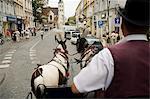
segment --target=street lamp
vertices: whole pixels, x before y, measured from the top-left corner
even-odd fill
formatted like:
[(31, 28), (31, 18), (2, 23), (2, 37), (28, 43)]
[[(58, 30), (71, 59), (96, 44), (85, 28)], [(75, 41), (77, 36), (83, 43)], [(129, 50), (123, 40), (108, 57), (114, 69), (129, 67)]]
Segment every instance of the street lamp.
[(108, 16), (107, 16), (108, 28), (108, 34), (110, 34), (109, 31), (109, 14), (110, 2), (111, 1), (107, 0), (107, 10)]

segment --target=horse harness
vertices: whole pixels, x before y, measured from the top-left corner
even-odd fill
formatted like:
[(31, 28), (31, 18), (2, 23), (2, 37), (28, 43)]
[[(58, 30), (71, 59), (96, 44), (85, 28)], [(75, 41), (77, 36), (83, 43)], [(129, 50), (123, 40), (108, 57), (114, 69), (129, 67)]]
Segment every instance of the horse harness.
[[(65, 84), (67, 81), (69, 75), (68, 71), (69, 71), (69, 62), (67, 61), (67, 69), (63, 63), (62, 62), (59, 58), (57, 58), (57, 56), (55, 56), (57, 59), (55, 59), (54, 58), (51, 60), (51, 62), (54, 61), (62, 66), (63, 66), (64, 69), (65, 69), (65, 77), (59, 68), (58, 67), (52, 64), (49, 64), (57, 68), (59, 72), (59, 77), (60, 79), (59, 79), (59, 83), (57, 84), (62, 85), (62, 84)], [(68, 60), (68, 58), (67, 55), (64, 52), (61, 52), (59, 49), (59, 52), (63, 54), (58, 54), (61, 55), (65, 60)], [(57, 60), (58, 59), (58, 60)]]
[[(58, 84), (61, 85), (66, 83), (69, 75), (68, 70), (69, 72), (68, 66), (69, 68), (69, 63), (67, 60), (67, 69), (64, 64), (62, 64), (62, 61), (58, 58), (55, 56), (58, 60), (54, 59), (54, 58), (49, 62), (48, 63), (52, 62), (53, 61), (54, 61), (61, 65), (62, 67), (63, 65), (64, 70), (65, 68), (65, 74), (66, 72), (65, 77), (58, 67), (52, 64), (49, 64), (57, 68), (59, 73), (59, 79), (60, 77), (59, 82)], [(35, 72), (33, 74), (31, 81), (31, 86), (34, 86), (33, 84), (34, 80), (35, 79), (39, 76), (42, 76), (43, 78), (42, 74), (42, 70), (43, 72), (42, 68), (38, 68), (43, 65), (41, 64), (37, 64), (38, 66), (39, 67), (35, 68)], [(68, 56), (63, 52), (58, 49), (57, 48), (57, 52), (59, 50), (60, 53), (63, 53), (58, 55), (61, 55), (64, 59), (68, 60)], [(35, 87), (31, 87), (33, 88)]]
[[(85, 51), (84, 51), (82, 55), (81, 56), (82, 63), (84, 61), (86, 62), (84, 66), (82, 68), (86, 67), (86, 65), (90, 62), (92, 58), (95, 54), (94, 51), (95, 51), (94, 48), (90, 47)], [(82, 60), (85, 56), (89, 54), (91, 51), (93, 52), (86, 60)]]

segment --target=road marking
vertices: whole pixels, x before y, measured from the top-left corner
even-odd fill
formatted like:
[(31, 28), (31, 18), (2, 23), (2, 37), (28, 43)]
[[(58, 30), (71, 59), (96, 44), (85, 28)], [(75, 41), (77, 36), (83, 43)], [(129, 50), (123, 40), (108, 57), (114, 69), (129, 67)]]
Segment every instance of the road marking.
[(33, 60), (37, 59), (37, 57), (30, 57), (31, 60)]
[(8, 52), (8, 54), (12, 54), (16, 52)]
[(11, 54), (7, 54), (5, 55), (6, 57), (9, 56), (9, 57), (13, 55)]
[(36, 56), (36, 54), (30, 54), (30, 57), (32, 57)]
[(6, 60), (12, 59), (12, 57), (4, 57), (5, 61)]
[(17, 50), (12, 50), (12, 52), (15, 52)]
[(36, 50), (30, 49), (30, 52), (36, 52)]
[(30, 55), (31, 54), (37, 53), (35, 51), (33, 52), (30, 51)]
[(32, 64), (39, 64), (41, 62), (39, 61), (32, 61)]
[(40, 61), (33, 61), (35, 60), (37, 60), (36, 54), (36, 50), (33, 50), (33, 48), (42, 40), (37, 41), (30, 49), (30, 53), (29, 51), (30, 55), (30, 59), (33, 60), (32, 62), (32, 64), (36, 64), (40, 63)]
[(42, 40), (40, 40), (34, 44), (30, 49), (31, 52), (31, 50), (34, 51), (32, 49)]
[(0, 69), (8, 68), (10, 65), (11, 64), (2, 64), (4, 65), (0, 65)]
[(3, 59), (2, 64), (8, 64), (12, 62), (9, 60), (4, 60)]

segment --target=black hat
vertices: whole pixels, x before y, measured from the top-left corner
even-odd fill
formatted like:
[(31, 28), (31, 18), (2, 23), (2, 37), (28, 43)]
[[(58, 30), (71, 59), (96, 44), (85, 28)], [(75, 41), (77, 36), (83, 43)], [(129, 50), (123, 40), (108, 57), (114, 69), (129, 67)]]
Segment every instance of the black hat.
[(133, 24), (140, 26), (150, 26), (150, 22), (149, 18), (150, 18), (149, 14), (150, 14), (149, 12), (150, 0), (127, 0), (126, 3), (125, 7), (126, 8), (122, 9), (120, 7), (118, 11), (121, 16), (127, 21)]

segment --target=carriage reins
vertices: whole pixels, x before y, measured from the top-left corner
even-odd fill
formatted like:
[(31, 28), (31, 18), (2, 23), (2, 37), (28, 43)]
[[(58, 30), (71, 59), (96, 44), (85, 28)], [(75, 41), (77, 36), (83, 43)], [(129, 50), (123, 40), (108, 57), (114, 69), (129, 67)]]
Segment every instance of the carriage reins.
[[(86, 50), (84, 51), (82, 55), (81, 54), (82, 59), (89, 53), (92, 51), (93, 52), (94, 52), (93, 48), (90, 48), (93, 46), (91, 46)], [(90, 50), (91, 50), (91, 51), (90, 52)], [(91, 56), (91, 55), (90, 54), (90, 56)]]
[[(87, 58), (89, 59), (83, 60), (82, 60), (88, 53), (92, 51), (93, 53), (94, 51), (93, 50), (89, 51), (90, 50), (92, 46), (89, 46), (83, 53), (81, 56), (82, 57), (80, 61), (79, 62), (79, 63), (83, 62), (87, 62), (90, 58), (92, 58), (93, 55), (91, 55)], [(85, 67), (85, 66), (84, 65), (84, 67)]]

